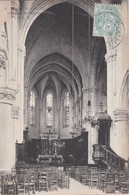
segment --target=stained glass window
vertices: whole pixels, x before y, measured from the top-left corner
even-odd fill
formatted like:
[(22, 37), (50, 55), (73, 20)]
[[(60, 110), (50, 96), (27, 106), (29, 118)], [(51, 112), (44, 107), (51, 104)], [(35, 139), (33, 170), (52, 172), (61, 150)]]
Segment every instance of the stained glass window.
[(36, 92), (32, 91), (30, 93), (30, 125), (34, 125), (35, 123), (35, 93)]
[(53, 97), (52, 93), (48, 93), (46, 97), (46, 125), (48, 126), (52, 126), (53, 124)]
[(64, 101), (64, 107), (65, 121), (65, 125), (68, 126), (69, 126), (69, 105), (70, 101), (69, 92), (67, 91), (65, 92)]

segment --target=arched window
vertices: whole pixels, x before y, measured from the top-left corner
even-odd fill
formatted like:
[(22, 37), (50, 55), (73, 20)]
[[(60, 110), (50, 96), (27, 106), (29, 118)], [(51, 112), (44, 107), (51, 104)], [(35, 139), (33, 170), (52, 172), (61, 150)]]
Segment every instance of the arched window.
[(52, 93), (47, 93), (46, 98), (46, 126), (52, 126), (53, 124), (53, 97)]
[(30, 125), (35, 125), (35, 110), (36, 112), (35, 106), (35, 102), (36, 96), (34, 91), (31, 91), (30, 94)]
[(70, 96), (68, 91), (66, 91), (64, 95), (64, 116), (65, 122), (65, 126), (69, 126), (69, 110), (70, 100)]

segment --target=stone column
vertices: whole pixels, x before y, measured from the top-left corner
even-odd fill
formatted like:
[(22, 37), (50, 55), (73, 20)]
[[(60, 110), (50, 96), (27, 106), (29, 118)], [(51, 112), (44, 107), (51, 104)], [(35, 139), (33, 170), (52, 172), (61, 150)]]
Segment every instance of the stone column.
[(75, 100), (74, 105), (75, 105), (75, 109), (76, 117), (75, 115), (76, 120), (75, 118), (76, 122), (76, 128), (78, 128), (78, 100)]
[(28, 89), (25, 85), (24, 90), (24, 122), (26, 128), (28, 126), (27, 122), (28, 108)]
[(96, 163), (92, 160), (93, 150), (93, 146), (94, 144), (98, 144), (98, 131), (96, 127), (91, 127), (91, 126), (90, 122), (87, 126), (88, 134), (88, 162), (89, 164), (93, 164)]
[(59, 100), (57, 100), (57, 107), (58, 121), (58, 127), (57, 132), (60, 137), (60, 123), (61, 119), (60, 115), (61, 109), (61, 101)]
[(78, 104), (79, 109), (78, 110), (78, 126), (80, 130), (82, 126), (82, 97), (79, 97)]
[[(86, 115), (87, 118), (89, 113), (92, 118), (95, 115), (96, 111), (96, 103), (97, 93), (97, 89), (95, 88), (91, 88), (83, 90), (83, 120)], [(88, 163), (90, 164), (94, 164), (94, 161), (92, 159), (93, 149), (93, 145), (98, 143), (96, 143), (98, 140), (98, 131), (94, 128), (96, 127), (91, 127), (91, 124), (87, 122), (86, 124), (83, 124), (83, 127), (87, 129), (88, 133)], [(89, 99), (91, 101), (91, 105), (90, 114), (88, 108), (88, 103)]]
[(39, 119), (40, 117), (39, 124), (40, 122), (39, 129), (39, 137), (43, 136), (42, 135), (43, 124), (42, 123), (43, 113), (43, 109), (41, 107), (39, 110)]
[(9, 70), (8, 61), (9, 61), (8, 56), (8, 49), (7, 42), (8, 44), (8, 39), (7, 35), (5, 31), (4, 24), (2, 24), (4, 23), (0, 24), (0, 88), (3, 87), (9, 86), (8, 85), (8, 81), (9, 79), (8, 76), (9, 78), (8, 71), (9, 73), (8, 68)]
[(83, 103), (82, 114), (82, 118), (84, 118), (87, 114), (87, 103), (88, 102), (87, 98), (88, 100), (87, 95), (87, 90), (85, 89), (83, 89)]
[(12, 0), (11, 3), (11, 81), (15, 82), (14, 83), (14, 86), (17, 87), (16, 85), (17, 77), (17, 51), (18, 35), (18, 23), (17, 21), (19, 9), (19, 1), (17, 0)]
[[(18, 90), (17, 99), (17, 104), (20, 108), (19, 113), (19, 134), (17, 140), (18, 138), (18, 142), (22, 142), (23, 140), (23, 131), (27, 124), (27, 95), (27, 89), (26, 85), (24, 88), (24, 64), (25, 52), (25, 48), (21, 49), (22, 48), (18, 48), (18, 56), (17, 73), (17, 92)], [(25, 122), (24, 124), (24, 120), (25, 118)], [(24, 100), (25, 97), (25, 102)]]
[(14, 100), (15, 100), (15, 91), (12, 91), (14, 90), (7, 88), (9, 89), (2, 88), (4, 89), (0, 89), (0, 169), (3, 170), (10, 170), (13, 166), (14, 168), (15, 162), (15, 138), (14, 134), (15, 134), (14, 130), (13, 123), (11, 116), (11, 112), (12, 112), (11, 108)]
[(90, 113), (91, 111), (90, 115), (93, 116), (94, 116), (97, 110), (96, 111), (96, 106), (97, 100), (96, 102), (97, 98), (97, 89), (95, 88), (91, 88), (83, 90), (83, 114), (85, 117), (88, 113), (88, 102), (90, 99), (91, 103), (91, 108)]
[(4, 24), (4, 20), (0, 26), (0, 169), (3, 170), (10, 170), (15, 164), (15, 151), (16, 133), (16, 129), (15, 124), (13, 120), (14, 115), (15, 115), (12, 109), (12, 106), (15, 99), (16, 101), (16, 90), (12, 89), (13, 86), (11, 82), (9, 84), (9, 78), (10, 80), (9, 74), (10, 76), (9, 71), (10, 67), (8, 51), (8, 38)]
[[(117, 132), (114, 132), (114, 137), (112, 138), (114, 141), (113, 149), (114, 149), (117, 154), (127, 160), (129, 155), (129, 132), (128, 125), (129, 115), (129, 111), (127, 110), (118, 109), (114, 111), (115, 121), (115, 131)], [(116, 142), (117, 140), (117, 144)]]
[(113, 116), (113, 111), (114, 105), (113, 107), (114, 102), (113, 100), (114, 98), (112, 97), (116, 95), (116, 69), (115, 71), (116, 63), (116, 58), (117, 54), (115, 49), (110, 49), (106, 55), (105, 54), (105, 59), (107, 63), (107, 111), (110, 116)]
[(12, 136), (14, 137), (14, 141), (16, 142), (18, 138), (19, 132), (19, 122), (18, 124), (19, 116), (19, 112), (20, 108), (16, 106), (12, 106), (11, 113), (11, 115), (13, 126), (14, 133), (13, 131), (14, 135)]
[(70, 113), (70, 128), (69, 126), (70, 132), (74, 127), (75, 122), (74, 113), (74, 102), (73, 98), (71, 98), (71, 102)]
[(89, 88), (89, 92), (91, 97), (91, 116), (94, 116), (97, 110), (96, 108), (97, 98), (97, 89), (95, 88), (91, 88), (90, 90)]
[(75, 119), (74, 128), (75, 130), (75, 123), (76, 125), (76, 130), (78, 127), (78, 100), (75, 100), (74, 103), (75, 115), (74, 114)]

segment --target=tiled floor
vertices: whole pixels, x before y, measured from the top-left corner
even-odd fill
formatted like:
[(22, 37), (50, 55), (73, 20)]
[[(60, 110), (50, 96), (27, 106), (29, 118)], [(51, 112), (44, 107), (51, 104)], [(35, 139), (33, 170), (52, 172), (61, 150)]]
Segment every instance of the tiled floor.
[[(40, 192), (36, 192), (36, 194), (34, 195), (106, 195), (106, 193), (103, 192), (99, 190), (95, 189), (89, 189), (89, 187), (83, 185), (75, 180), (70, 178), (70, 189), (60, 189), (59, 187), (58, 191), (46, 192), (44, 191)], [(119, 194), (119, 195), (123, 195), (121, 193), (117, 192), (116, 191), (115, 195)], [(111, 194), (107, 194), (108, 195), (113, 195), (115, 194), (109, 193)]]

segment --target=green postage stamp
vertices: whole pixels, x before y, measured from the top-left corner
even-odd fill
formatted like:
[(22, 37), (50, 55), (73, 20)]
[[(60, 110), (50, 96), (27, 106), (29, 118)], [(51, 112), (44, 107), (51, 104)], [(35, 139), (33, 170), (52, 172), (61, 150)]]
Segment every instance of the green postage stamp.
[(120, 10), (120, 5), (108, 4), (95, 4), (94, 15), (94, 21), (93, 32), (93, 36), (119, 36), (121, 32), (121, 27)]

